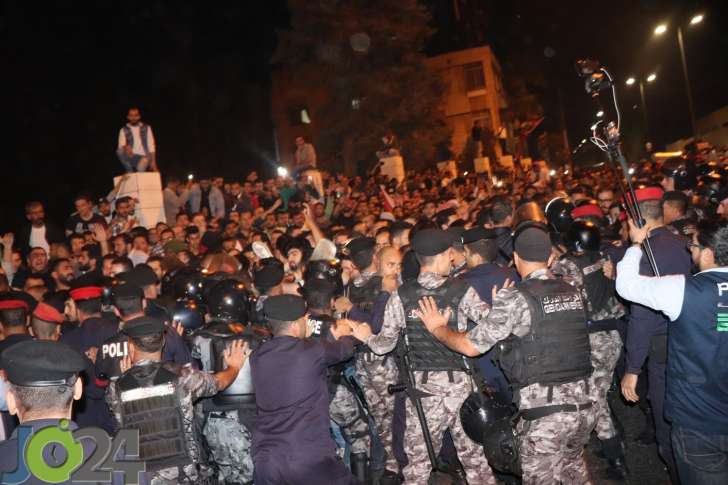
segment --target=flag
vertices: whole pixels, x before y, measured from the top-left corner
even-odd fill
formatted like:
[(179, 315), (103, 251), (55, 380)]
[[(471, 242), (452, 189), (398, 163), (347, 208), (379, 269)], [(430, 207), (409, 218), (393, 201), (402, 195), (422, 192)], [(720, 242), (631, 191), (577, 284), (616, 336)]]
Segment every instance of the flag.
[(384, 186), (385, 185), (380, 185), (380, 193), (383, 205), (386, 212), (392, 212), (395, 207), (396, 207), (396, 203), (392, 197), (388, 194)]

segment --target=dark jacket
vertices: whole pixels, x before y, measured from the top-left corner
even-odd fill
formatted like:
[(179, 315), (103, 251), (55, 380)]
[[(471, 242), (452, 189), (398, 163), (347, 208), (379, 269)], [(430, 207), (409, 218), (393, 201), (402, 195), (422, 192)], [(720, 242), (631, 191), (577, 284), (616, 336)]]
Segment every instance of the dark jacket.
[[(30, 245), (31, 223), (26, 223), (19, 231), (15, 240), (18, 247), (24, 256), (28, 254), (31, 249)], [(56, 243), (63, 243), (66, 239), (63, 230), (51, 222), (45, 221), (46, 232), (45, 236), (49, 245)]]

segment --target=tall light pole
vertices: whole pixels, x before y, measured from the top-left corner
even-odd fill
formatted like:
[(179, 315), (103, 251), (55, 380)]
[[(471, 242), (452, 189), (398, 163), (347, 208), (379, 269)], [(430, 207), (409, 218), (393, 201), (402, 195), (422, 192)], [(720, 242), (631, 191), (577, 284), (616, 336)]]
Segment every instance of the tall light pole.
[[(631, 86), (638, 82), (639, 89), (640, 93), (641, 107), (643, 121), (646, 141), (649, 141), (650, 136), (646, 101), (644, 83), (642, 77), (638, 80), (634, 77), (629, 77), (625, 82), (626, 86)], [(651, 83), (655, 81), (657, 77), (655, 73), (651, 73), (644, 79), (647, 83)]]
[[(681, 60), (683, 75), (686, 89), (692, 132), (693, 136), (697, 136), (696, 121), (693, 100), (691, 87), (689, 77), (685, 51), (682, 28), (682, 26), (678, 24), (676, 31)], [(688, 25), (696, 25), (702, 22), (704, 18), (704, 14), (697, 14), (692, 17)], [(659, 24), (654, 30), (655, 35), (663, 35), (668, 29), (667, 24)]]

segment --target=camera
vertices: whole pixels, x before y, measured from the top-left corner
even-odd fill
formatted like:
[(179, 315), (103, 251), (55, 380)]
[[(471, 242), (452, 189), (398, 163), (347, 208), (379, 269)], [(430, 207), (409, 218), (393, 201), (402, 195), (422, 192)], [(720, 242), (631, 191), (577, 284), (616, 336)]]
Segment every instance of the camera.
[(611, 87), (611, 83), (608, 77), (603, 70), (599, 61), (594, 59), (584, 59), (576, 61), (576, 69), (579, 76), (585, 79), (585, 89), (587, 93), (594, 97), (598, 96), (599, 92), (600, 91)]

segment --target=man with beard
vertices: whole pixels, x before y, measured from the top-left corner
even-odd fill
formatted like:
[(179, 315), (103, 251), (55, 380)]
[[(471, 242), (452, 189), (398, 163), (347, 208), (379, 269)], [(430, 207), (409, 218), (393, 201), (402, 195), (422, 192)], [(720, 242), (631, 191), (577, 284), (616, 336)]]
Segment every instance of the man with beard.
[(52, 290), (70, 290), (70, 286), (73, 279), (73, 268), (69, 259), (65, 258), (60, 258), (53, 261), (50, 267), (50, 274), (53, 281)]
[(110, 221), (111, 235), (112, 237), (117, 236), (120, 234), (130, 231), (136, 223), (136, 219), (133, 215), (132, 210), (132, 201), (131, 197), (125, 196), (115, 200), (115, 217)]
[(26, 204), (25, 209), (26, 214), (29, 224), (22, 227), (18, 234), (18, 242), (20, 246), (20, 250), (24, 254), (34, 247), (41, 247), (50, 253), (50, 248), (52, 244), (64, 242), (64, 235), (60, 228), (45, 220), (44, 205), (38, 201), (33, 201)]
[(302, 237), (297, 237), (289, 242), (286, 248), (285, 252), (289, 274), (294, 276), (296, 281), (303, 282), (303, 270), (307, 261), (311, 253), (311, 249), (310, 245), (306, 239)]
[[(11, 284), (15, 288), (23, 288), (27, 279), (32, 275), (41, 278), (48, 285), (52, 283), (50, 276), (47, 274), (48, 268), (48, 256), (45, 250), (40, 247), (32, 248), (26, 259), (27, 268), (21, 268), (14, 274), (8, 271), (9, 262), (5, 261), (3, 265)], [(7, 244), (12, 245), (12, 242), (6, 243)]]
[(158, 171), (156, 160), (156, 148), (154, 136), (151, 127), (141, 121), (141, 117), (139, 109), (135, 107), (130, 107), (127, 113), (127, 117), (128, 123), (120, 129), (118, 140), (117, 155), (126, 172), (145, 172), (149, 167), (154, 171)]

